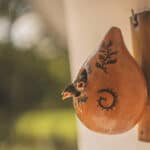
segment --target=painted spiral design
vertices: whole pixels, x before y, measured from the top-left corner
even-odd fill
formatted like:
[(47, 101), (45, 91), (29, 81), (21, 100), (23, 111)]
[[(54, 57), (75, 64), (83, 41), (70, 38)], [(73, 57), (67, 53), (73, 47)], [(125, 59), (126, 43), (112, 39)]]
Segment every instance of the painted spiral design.
[(116, 103), (118, 99), (118, 95), (115, 93), (117, 92), (115, 92), (111, 89), (106, 88), (108, 89), (104, 89), (98, 90), (98, 92), (99, 94), (104, 93), (110, 94), (112, 97), (113, 98), (111, 104), (107, 105), (104, 105), (104, 101), (105, 103), (108, 99), (106, 97), (102, 96), (99, 97), (98, 102), (98, 106), (104, 110), (108, 110), (106, 111), (111, 110), (116, 106)]

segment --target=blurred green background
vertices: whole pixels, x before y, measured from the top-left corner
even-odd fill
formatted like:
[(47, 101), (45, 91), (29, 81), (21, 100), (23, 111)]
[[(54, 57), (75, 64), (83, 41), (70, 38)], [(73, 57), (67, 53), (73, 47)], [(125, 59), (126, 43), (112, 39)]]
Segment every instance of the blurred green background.
[(75, 116), (73, 111), (71, 102), (65, 102), (61, 101), (61, 92), (66, 84), (70, 83), (69, 61), (67, 48), (57, 40), (57, 38), (48, 28), (40, 17), (34, 10), (31, 5), (26, 2), (28, 1), (18, 0), (0, 0), (0, 150), (77, 150), (76, 141), (76, 133)]

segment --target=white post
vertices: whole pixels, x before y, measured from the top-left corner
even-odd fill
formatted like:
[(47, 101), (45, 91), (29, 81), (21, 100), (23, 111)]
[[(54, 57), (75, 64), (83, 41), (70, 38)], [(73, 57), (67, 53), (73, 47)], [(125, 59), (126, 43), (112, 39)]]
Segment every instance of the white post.
[[(106, 33), (108, 29), (112, 26), (116, 26), (122, 29), (124, 38), (126, 45), (132, 54), (132, 52), (129, 17), (131, 15), (131, 9), (135, 9), (135, 12), (140, 12), (144, 10), (149, 9), (150, 5), (150, 0), (64, 0), (65, 4), (66, 16), (67, 21), (68, 39), (70, 51), (70, 57), (72, 77), (73, 78), (75, 77), (81, 65), (90, 53), (95, 49)], [(118, 150), (149, 150), (150, 148), (150, 143), (139, 142), (137, 139), (137, 133), (135, 128), (126, 133), (119, 135), (108, 135), (98, 134), (93, 132), (89, 130), (85, 127), (78, 121), (78, 131), (79, 135), (78, 138), (79, 150), (113, 150), (111, 149)]]

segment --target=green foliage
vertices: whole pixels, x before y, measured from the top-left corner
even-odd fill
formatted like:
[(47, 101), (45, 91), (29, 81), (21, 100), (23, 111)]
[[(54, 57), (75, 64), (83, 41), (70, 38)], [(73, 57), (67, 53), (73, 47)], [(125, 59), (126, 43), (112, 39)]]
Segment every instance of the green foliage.
[[(39, 150), (68, 150), (76, 150), (76, 135), (75, 118), (74, 113), (72, 110), (68, 109), (64, 109), (62, 110), (45, 110), (41, 111), (41, 110), (32, 111), (25, 113), (17, 119), (14, 128), (16, 137), (16, 141), (18, 141), (21, 143), (25, 143), (26, 146), (20, 146), (20, 149), (24, 147), (32, 148), (37, 149), (38, 146)], [(31, 143), (31, 141), (36, 141), (36, 143)]]
[[(16, 134), (21, 140), (24, 136), (27, 139), (44, 139), (48, 139), (52, 142), (51, 145), (55, 145), (62, 144), (62, 147), (67, 145), (68, 141), (75, 146), (75, 139), (76, 135), (75, 130), (75, 122), (72, 111), (57, 111), (59, 110), (52, 111), (52, 109), (56, 108), (67, 107), (70, 105), (67, 105), (61, 101), (61, 92), (65, 84), (70, 81), (69, 71), (69, 67), (67, 54), (65, 50), (58, 51), (59, 54), (52, 59), (46, 59), (42, 57), (37, 53), (36, 49), (21, 50), (15, 49), (10, 43), (5, 45), (0, 45), (0, 105), (0, 130), (1, 134), (0, 137), (0, 141), (4, 141), (6, 139), (15, 139), (15, 137), (12, 138), (12, 124), (14, 124), (16, 130)], [(51, 111), (43, 111), (48, 107)], [(39, 111), (32, 111), (35, 109), (39, 109)], [(66, 123), (69, 122), (69, 125)], [(18, 118), (16, 122), (16, 118)]]
[[(43, 38), (36, 46), (30, 49), (18, 49), (14, 47), (11, 43), (0, 44), (0, 134), (0, 149), (19, 150), (68, 150), (76, 150), (76, 135), (75, 120), (73, 112), (68, 107), (72, 107), (70, 102), (65, 103), (61, 101), (61, 93), (65, 85), (69, 83), (70, 81), (69, 63), (67, 50), (62, 48), (57, 45), (57, 38), (55, 42), (52, 37), (46, 37), (46, 44)], [(9, 17), (12, 23), (17, 19), (19, 15), (29, 10), (31, 10), (31, 6), (27, 4), (26, 0), (0, 0), (0, 15)], [(64, 109), (57, 110), (62, 107)], [(43, 40), (44, 41), (43, 46), (42, 44)]]
[(18, 136), (23, 136), (21, 137), (26, 138), (30, 139), (31, 138), (40, 139), (44, 138), (45, 139), (53, 139), (53, 137), (58, 137), (70, 142), (75, 141), (76, 135), (75, 118), (74, 113), (72, 110), (68, 110), (66, 109), (64, 110), (46, 110), (40, 111), (42, 110), (31, 111), (26, 113), (19, 118), (17, 119), (15, 127), (17, 137)]
[[(10, 21), (14, 21), (17, 17), (18, 16), (27, 11), (28, 9), (29, 11), (29, 5), (28, 5), (26, 0), (0, 0), (0, 15), (3, 16), (7, 16), (12, 20)], [(31, 6), (30, 7), (31, 9)]]
[(45, 103), (49, 105), (49, 107), (53, 108), (57, 106), (61, 107), (62, 103), (57, 100), (60, 100), (61, 92), (66, 82), (69, 82), (70, 77), (69, 76), (69, 65), (67, 65), (67, 54), (58, 55), (55, 59), (50, 60), (42, 58), (37, 54), (35, 50), (29, 50), (25, 51), (17, 50), (10, 45), (1, 45), (0, 50), (0, 70), (1, 68), (0, 75), (0, 109), (8, 109), (14, 111), (18, 111), (18, 112), (33, 108), (40, 107), (40, 105)]
[(48, 63), (44, 60), (39, 57), (32, 51), (18, 51), (10, 46), (11, 45), (2, 45), (0, 49), (0, 70), (1, 68), (0, 75), (0, 107), (3, 109), (8, 109), (16, 111), (20, 111), (25, 109), (34, 107), (42, 100), (43, 96), (47, 94), (49, 90), (52, 83), (50, 76), (48, 72)]

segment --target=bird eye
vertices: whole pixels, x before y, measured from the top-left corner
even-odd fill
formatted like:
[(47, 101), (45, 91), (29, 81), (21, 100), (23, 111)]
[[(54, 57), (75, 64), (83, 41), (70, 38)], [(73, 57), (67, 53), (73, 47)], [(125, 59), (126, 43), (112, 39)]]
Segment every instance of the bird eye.
[(78, 88), (76, 89), (80, 91), (84, 90), (85, 84), (85, 83), (81, 81), (82, 82), (77, 83), (76, 88)]
[(78, 85), (78, 88), (82, 88), (84, 85), (83, 81), (82, 83), (81, 81)]

